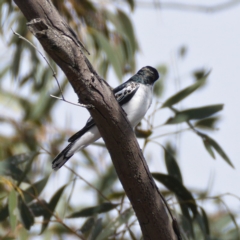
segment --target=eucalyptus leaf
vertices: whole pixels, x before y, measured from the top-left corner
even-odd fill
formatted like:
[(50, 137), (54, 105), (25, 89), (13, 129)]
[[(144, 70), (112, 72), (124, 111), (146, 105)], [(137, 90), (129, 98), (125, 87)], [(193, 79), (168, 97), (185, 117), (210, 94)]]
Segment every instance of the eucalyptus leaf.
[(30, 187), (23, 191), (23, 198), (24, 198), (26, 203), (28, 203), (37, 198), (44, 188), (48, 180), (49, 176), (48, 176), (44, 178), (31, 185)]
[(180, 111), (176, 112), (175, 116), (167, 120), (166, 124), (173, 124), (180, 123), (191, 120), (201, 119), (206, 118), (214, 114), (223, 109), (223, 104), (219, 104), (215, 105), (205, 106), (204, 107), (188, 109), (183, 111)]
[(98, 236), (96, 239), (97, 240), (103, 240), (107, 239), (111, 236), (113, 235), (117, 228), (124, 224), (128, 222), (130, 217), (133, 216), (134, 213), (132, 209), (127, 209), (114, 220), (112, 221), (108, 224), (107, 225)]
[(4, 221), (9, 215), (9, 208), (7, 203), (6, 205), (1, 208), (0, 211), (0, 222)]
[(8, 205), (9, 215), (10, 224), (12, 231), (15, 231), (17, 223), (17, 205), (18, 203), (17, 198), (17, 194), (15, 190), (16, 189), (12, 189), (9, 195), (8, 201)]
[(35, 202), (34, 202), (29, 205), (29, 207), (31, 210), (31, 211), (35, 217), (44, 216), (48, 214), (48, 205), (46, 201), (44, 200), (39, 200)]
[(183, 200), (183, 203), (187, 205), (192, 211), (195, 216), (198, 212), (197, 207), (197, 205), (190, 191), (187, 190), (185, 186), (183, 186), (181, 182), (179, 180), (172, 176), (160, 173), (152, 173), (152, 175), (156, 180), (160, 182), (166, 187), (174, 193)]
[(227, 155), (218, 143), (214, 140), (208, 136), (204, 134), (202, 134), (203, 139), (206, 144), (207, 144), (212, 148), (217, 151), (220, 156), (233, 168), (234, 168), (234, 166), (231, 161)]
[(96, 206), (83, 209), (77, 212), (73, 213), (66, 218), (70, 218), (87, 217), (92, 216), (97, 214), (106, 212), (111, 211), (111, 210), (116, 208), (119, 204), (113, 204), (109, 202), (107, 202)]
[(105, 37), (103, 33), (100, 32), (93, 29), (91, 29), (91, 32), (97, 41), (103, 51), (106, 53), (109, 63), (111, 63), (114, 69), (116, 74), (120, 81), (122, 78), (122, 71), (120, 66), (121, 66), (116, 54), (114, 52), (113, 48), (106, 37)]
[(34, 217), (32, 212), (24, 201), (20, 198), (19, 199), (19, 209), (20, 215), (23, 225), (26, 228), (24, 229), (30, 230), (31, 227), (34, 223)]
[(90, 240), (96, 240), (96, 239), (101, 232), (103, 228), (102, 219), (103, 218), (99, 218), (99, 220), (98, 218), (94, 227), (91, 235)]
[(49, 210), (45, 213), (43, 222), (42, 225), (41, 232), (42, 234), (47, 227), (49, 223), (51, 217), (60, 198), (64, 190), (67, 185), (65, 185), (61, 187), (54, 195), (51, 199), (49, 203), (48, 204), (48, 209), (46, 210)]
[(170, 175), (174, 177), (180, 181), (181, 183), (182, 181), (182, 177), (180, 169), (175, 158), (171, 153), (170, 146), (167, 146), (163, 148), (164, 150), (165, 163), (169, 174)]
[(132, 48), (134, 53), (138, 47), (135, 38), (134, 30), (132, 24), (132, 23), (129, 18), (124, 12), (119, 9), (118, 9), (117, 13), (119, 21), (120, 21), (124, 34), (125, 33), (129, 40), (131, 44), (131, 50)]
[[(111, 187), (116, 180), (118, 179), (117, 176), (115, 169), (113, 166), (114, 165), (110, 165), (108, 169), (106, 169), (104, 175), (99, 179), (97, 183), (99, 191), (101, 191), (102, 194), (106, 196), (107, 195), (110, 193), (112, 193), (111, 188)], [(99, 196), (99, 200), (101, 200), (101, 196)]]
[(133, 0), (125, 0), (129, 5), (131, 7), (131, 11), (133, 11), (135, 6), (135, 1)]
[(203, 78), (192, 85), (182, 90), (175, 94), (171, 97), (166, 100), (162, 105), (162, 108), (171, 106), (179, 102), (188, 96), (196, 90), (205, 84), (205, 83), (207, 76), (203, 77)]
[(206, 149), (213, 159), (215, 159), (215, 155), (212, 149), (212, 147), (208, 140), (205, 138), (203, 140), (204, 145)]
[(93, 217), (91, 217), (87, 219), (84, 223), (80, 229), (80, 231), (84, 234), (89, 232), (95, 224), (95, 218)]
[(205, 208), (200, 207), (202, 215), (202, 220), (205, 228), (206, 234), (206, 235), (210, 235), (210, 227), (208, 217), (204, 209)]
[(27, 162), (35, 156), (36, 152), (25, 152), (27, 153), (23, 153), (15, 155), (14, 155), (6, 159), (5, 161), (11, 164), (17, 165), (21, 164), (25, 162)]
[(202, 119), (194, 123), (194, 126), (200, 128), (210, 130), (214, 129), (215, 127), (216, 122), (219, 120), (219, 117), (209, 117), (211, 118)]

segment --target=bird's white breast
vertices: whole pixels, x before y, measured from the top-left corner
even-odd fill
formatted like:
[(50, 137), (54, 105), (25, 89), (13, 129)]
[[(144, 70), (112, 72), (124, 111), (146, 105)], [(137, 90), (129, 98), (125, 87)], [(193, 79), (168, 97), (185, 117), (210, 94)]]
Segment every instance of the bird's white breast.
[[(126, 113), (129, 121), (131, 123), (132, 127), (135, 127), (141, 120), (145, 115), (147, 111), (151, 105), (152, 99), (152, 91), (153, 87), (140, 84), (139, 88), (130, 101), (123, 105), (122, 106), (122, 107)], [(101, 137), (101, 136), (98, 130), (97, 126), (94, 126), (73, 143), (71, 148), (68, 152), (66, 156), (70, 156), (72, 155), (77, 151), (78, 151), (87, 146)]]
[(132, 99), (128, 102), (122, 106), (122, 107), (127, 114), (128, 119), (133, 127), (135, 127), (141, 120), (145, 115), (147, 111), (151, 105), (152, 99), (152, 93), (153, 87), (148, 85), (140, 84), (140, 86), (137, 91), (134, 95)]

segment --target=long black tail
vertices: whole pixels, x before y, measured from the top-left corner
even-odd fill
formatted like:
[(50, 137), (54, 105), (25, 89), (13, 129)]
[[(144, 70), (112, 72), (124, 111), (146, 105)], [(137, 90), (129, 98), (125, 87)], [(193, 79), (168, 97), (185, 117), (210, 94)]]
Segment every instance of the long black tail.
[(54, 169), (56, 171), (62, 167), (73, 155), (73, 154), (69, 156), (67, 156), (67, 154), (71, 148), (73, 144), (74, 143), (70, 143), (68, 146), (55, 157), (52, 163), (52, 169)]

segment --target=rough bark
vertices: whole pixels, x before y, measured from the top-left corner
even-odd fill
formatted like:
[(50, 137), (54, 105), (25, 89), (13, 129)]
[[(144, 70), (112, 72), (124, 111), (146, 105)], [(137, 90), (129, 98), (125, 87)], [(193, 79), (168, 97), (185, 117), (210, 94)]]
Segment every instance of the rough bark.
[(82, 103), (95, 106), (89, 110), (96, 123), (109, 151), (118, 176), (130, 200), (140, 224), (144, 239), (168, 240), (176, 239), (173, 229), (161, 198), (155, 183), (151, 175), (141, 150), (136, 139), (133, 131), (123, 111), (115, 99), (111, 90), (104, 80), (100, 78), (82, 52), (81, 44), (66, 22), (62, 19), (50, 0), (14, 0), (26, 18), (30, 29), (40, 42), (45, 50), (64, 72), (79, 98)]

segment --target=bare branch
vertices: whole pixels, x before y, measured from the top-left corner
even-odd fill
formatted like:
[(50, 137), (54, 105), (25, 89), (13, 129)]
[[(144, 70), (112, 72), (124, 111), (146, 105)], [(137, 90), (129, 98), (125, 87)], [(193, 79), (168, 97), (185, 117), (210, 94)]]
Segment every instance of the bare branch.
[(95, 107), (88, 109), (94, 120), (105, 142), (110, 154), (115, 168), (119, 178), (137, 216), (143, 235), (144, 239), (154, 239), (174, 240), (177, 238), (172, 227), (163, 202), (145, 160), (131, 127), (124, 112), (116, 100), (112, 91), (108, 85), (96, 72), (88, 60), (83, 54), (80, 42), (74, 32), (60, 16), (50, 0), (15, 0), (15, 2), (29, 22), (27, 25), (30, 30), (40, 42), (45, 50), (50, 56), (60, 67), (67, 77), (78, 97), (80, 102), (87, 105), (89, 104)]

